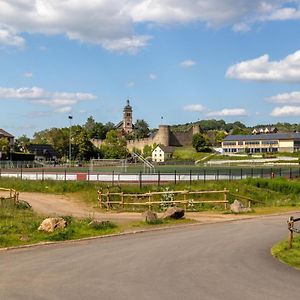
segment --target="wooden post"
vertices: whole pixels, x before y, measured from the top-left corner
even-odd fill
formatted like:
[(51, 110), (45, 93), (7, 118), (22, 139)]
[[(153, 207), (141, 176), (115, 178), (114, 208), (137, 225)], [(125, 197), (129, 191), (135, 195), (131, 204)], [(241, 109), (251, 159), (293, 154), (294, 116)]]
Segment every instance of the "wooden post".
[(248, 208), (251, 208), (251, 200), (249, 198), (248, 203)]
[(106, 195), (107, 199), (106, 200), (107, 210), (109, 210), (110, 206), (109, 200), (110, 202), (109, 190)]
[(288, 236), (288, 249), (291, 249), (292, 247), (293, 239), (293, 235), (294, 219), (292, 215), (287, 222), (288, 224), (289, 235)]
[(100, 191), (98, 191), (98, 202), (101, 209), (102, 207), (102, 192)]
[(228, 202), (227, 197), (227, 192), (228, 192), (226, 188), (224, 188), (224, 209), (227, 210), (227, 200)]
[(151, 210), (152, 195), (150, 191), (149, 190), (149, 195), (148, 199), (149, 203), (148, 206), (150, 212)]
[(123, 210), (124, 208), (124, 194), (122, 191), (121, 196), (121, 203)]

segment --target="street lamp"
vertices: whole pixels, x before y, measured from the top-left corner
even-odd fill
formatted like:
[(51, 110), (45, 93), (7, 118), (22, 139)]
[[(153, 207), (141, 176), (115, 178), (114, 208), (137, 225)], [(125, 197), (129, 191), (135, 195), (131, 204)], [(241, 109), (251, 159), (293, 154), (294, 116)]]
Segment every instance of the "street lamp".
[(69, 115), (68, 117), (70, 121), (69, 132), (69, 164), (71, 167), (72, 152), (71, 154), (72, 150), (71, 137), (71, 129), (73, 116)]

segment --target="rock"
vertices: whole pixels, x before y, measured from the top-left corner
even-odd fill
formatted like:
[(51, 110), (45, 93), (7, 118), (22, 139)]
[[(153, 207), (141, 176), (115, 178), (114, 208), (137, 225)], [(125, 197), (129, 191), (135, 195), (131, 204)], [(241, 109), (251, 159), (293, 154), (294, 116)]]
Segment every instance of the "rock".
[(66, 227), (67, 223), (63, 218), (57, 217), (59, 218), (48, 218), (44, 220), (41, 224), (38, 229), (39, 231), (52, 232), (57, 229), (62, 229)]
[(146, 211), (142, 213), (142, 218), (143, 216), (144, 221), (149, 223), (157, 221), (158, 219), (157, 213), (153, 212), (148, 210), (149, 211)]
[(115, 226), (109, 221), (103, 221), (93, 220), (87, 225), (90, 227), (94, 229), (100, 229), (111, 228)]
[(166, 211), (164, 213), (162, 217), (162, 219), (168, 218), (179, 219), (183, 217), (185, 212), (184, 213), (184, 209), (176, 207), (168, 207)]
[(28, 235), (23, 235), (20, 237), (20, 241), (26, 242), (30, 240)]
[(19, 209), (31, 209), (31, 205), (26, 201), (22, 200), (18, 200), (16, 203), (16, 207)]
[(236, 213), (240, 213), (251, 212), (252, 210), (251, 208), (245, 207), (243, 203), (237, 200), (235, 200), (230, 206), (230, 208), (231, 212)]

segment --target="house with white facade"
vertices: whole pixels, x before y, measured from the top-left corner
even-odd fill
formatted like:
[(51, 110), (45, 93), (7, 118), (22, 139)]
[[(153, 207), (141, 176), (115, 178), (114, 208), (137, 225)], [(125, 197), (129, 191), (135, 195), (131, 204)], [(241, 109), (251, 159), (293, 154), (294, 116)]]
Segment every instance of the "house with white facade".
[(166, 161), (166, 160), (171, 158), (174, 151), (174, 147), (159, 145), (152, 151), (152, 161), (155, 162), (162, 162)]

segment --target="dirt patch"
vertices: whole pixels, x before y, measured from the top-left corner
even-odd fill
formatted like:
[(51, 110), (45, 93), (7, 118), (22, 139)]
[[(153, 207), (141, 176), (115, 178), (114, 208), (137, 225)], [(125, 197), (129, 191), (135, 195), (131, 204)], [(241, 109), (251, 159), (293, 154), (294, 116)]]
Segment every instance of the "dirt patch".
[[(127, 212), (99, 212), (85, 204), (70, 196), (41, 193), (37, 193), (21, 192), (19, 198), (28, 202), (32, 206), (33, 210), (47, 216), (60, 216), (69, 215), (80, 218), (92, 217), (98, 220), (109, 220), (118, 223), (125, 223), (131, 221), (140, 221), (142, 218), (140, 213)], [(250, 218), (246, 215), (228, 215), (207, 213), (187, 212), (186, 217), (202, 223), (219, 222), (231, 220)]]

